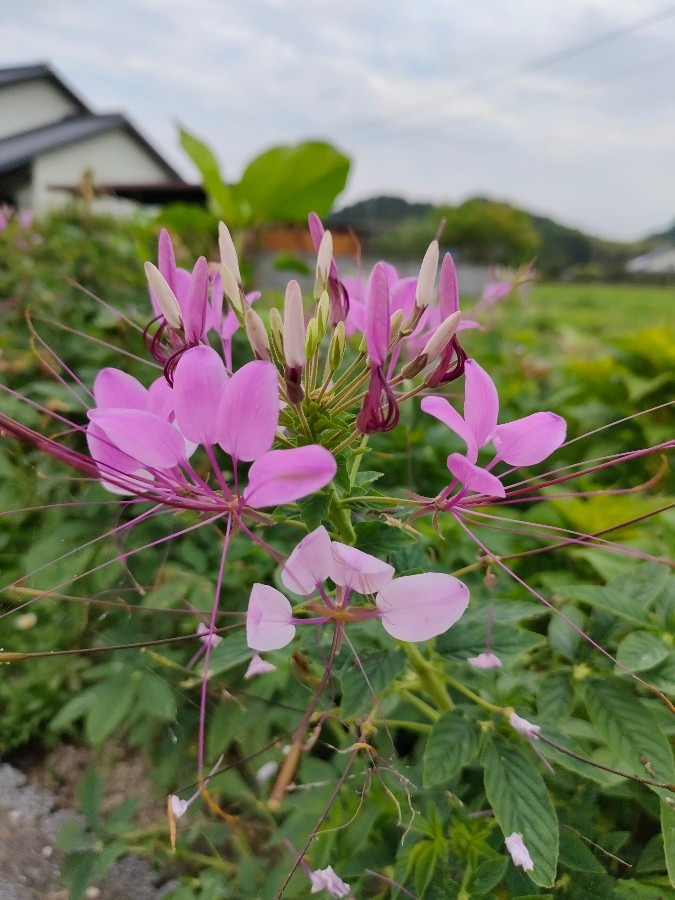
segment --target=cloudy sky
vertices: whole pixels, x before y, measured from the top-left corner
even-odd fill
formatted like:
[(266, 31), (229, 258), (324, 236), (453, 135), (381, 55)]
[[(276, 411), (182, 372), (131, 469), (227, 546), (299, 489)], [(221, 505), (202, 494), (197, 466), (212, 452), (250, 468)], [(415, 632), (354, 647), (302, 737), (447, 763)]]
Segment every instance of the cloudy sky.
[(3, 40), (0, 66), (48, 61), (97, 112), (122, 110), (184, 175), (195, 175), (178, 145), (177, 122), (213, 146), (229, 179), (237, 180), (247, 160), (271, 144), (290, 143), (311, 137), (331, 140), (352, 157), (353, 166), (343, 204), (380, 193), (397, 193), (409, 199), (457, 202), (476, 194), (508, 200), (610, 238), (630, 238), (667, 227), (675, 218), (675, 7), (662, 0), (435, 0), (239, 0), (11, 0), (0, 9)]

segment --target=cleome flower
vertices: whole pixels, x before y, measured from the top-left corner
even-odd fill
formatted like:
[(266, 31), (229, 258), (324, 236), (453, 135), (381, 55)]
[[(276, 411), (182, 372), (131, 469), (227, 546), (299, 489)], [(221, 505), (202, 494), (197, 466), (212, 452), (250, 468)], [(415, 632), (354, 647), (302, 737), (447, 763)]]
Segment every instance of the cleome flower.
[[(259, 509), (295, 501), (325, 486), (335, 475), (336, 465), (332, 455), (318, 444), (272, 451), (279, 418), (279, 393), (276, 368), (269, 362), (252, 360), (229, 377), (221, 357), (209, 346), (198, 346), (185, 350), (176, 364), (172, 390), (161, 378), (146, 391), (139, 382), (119, 370), (109, 369), (100, 372), (95, 385), (96, 408), (89, 411), (90, 424), (87, 433), (90, 452), (105, 486), (116, 491), (135, 494), (167, 504), (207, 512), (240, 511), (245, 508)], [(203, 447), (211, 463), (216, 482), (212, 485), (196, 473), (188, 461), (198, 444)], [(231, 457), (234, 483), (228, 484), (215, 457), (216, 445)], [(236, 465), (241, 462), (251, 462), (246, 488), (240, 490)]]
[[(321, 526), (306, 536), (291, 554), (281, 574), (281, 580), (288, 590), (305, 597), (318, 593), (322, 601), (306, 604), (304, 609), (319, 614), (309, 618), (295, 617), (290, 601), (279, 591), (269, 585), (255, 584), (251, 592), (246, 621), (248, 646), (255, 651), (279, 649), (293, 641), (297, 625), (334, 623), (340, 629), (348, 622), (376, 618), (390, 635), (399, 640), (414, 642), (427, 640), (445, 631), (459, 619), (468, 606), (469, 592), (465, 585), (453, 576), (440, 573), (430, 573), (394, 578), (394, 568), (371, 555), (350, 546), (331, 540), (325, 528)], [(375, 609), (349, 605), (352, 593), (374, 595)], [(323, 585), (328, 578), (335, 584), (335, 600), (331, 599)]]
[[(566, 423), (561, 417), (551, 412), (539, 412), (501, 425), (497, 424), (499, 404), (496, 388), (490, 376), (474, 360), (468, 359), (465, 365), (465, 386), (464, 417), (460, 415), (445, 398), (436, 396), (423, 398), (421, 405), (423, 411), (439, 419), (465, 442), (467, 449), (466, 454), (453, 453), (448, 456), (447, 465), (454, 479), (436, 503), (442, 509), (451, 509), (461, 503), (468, 491), (487, 497), (505, 498), (506, 492), (501, 479), (490, 471), (499, 461), (517, 467), (537, 464), (545, 459), (565, 442)], [(478, 450), (491, 442), (497, 452), (491, 462), (484, 468), (477, 465)], [(459, 492), (451, 495), (453, 487), (461, 485)]]

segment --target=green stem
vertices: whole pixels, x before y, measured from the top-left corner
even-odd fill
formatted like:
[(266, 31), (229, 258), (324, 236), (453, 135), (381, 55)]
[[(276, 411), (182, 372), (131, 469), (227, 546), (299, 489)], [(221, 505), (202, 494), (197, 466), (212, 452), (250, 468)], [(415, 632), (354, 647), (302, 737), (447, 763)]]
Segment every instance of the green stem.
[[(350, 474), (350, 484), (353, 488), (355, 479), (358, 473), (364, 453), (359, 453), (354, 462)], [(364, 434), (361, 442), (360, 449), (363, 450), (367, 447), (369, 436), (368, 434)]]
[[(432, 722), (436, 722), (440, 717), (440, 713), (423, 700), (415, 695), (412, 691), (404, 689), (401, 693), (401, 697), (417, 709), (424, 715), (429, 718)], [(387, 720), (388, 724), (393, 724), (388, 720)], [(406, 723), (406, 727), (408, 727), (408, 723)]]
[(444, 673), (443, 677), (445, 682), (480, 706), (491, 712), (503, 714), (505, 709), (500, 706), (490, 703), (450, 676)]
[(341, 505), (335, 486), (331, 483), (330, 490), (332, 496), (328, 514), (328, 519), (335, 528), (340, 536), (348, 545), (353, 546), (356, 540), (356, 535), (351, 522), (351, 517), (347, 509)]
[(454, 710), (454, 704), (448, 695), (442, 679), (432, 664), (424, 658), (415, 644), (399, 642), (408, 657), (409, 662), (419, 678), (421, 686), (426, 693), (435, 700), (440, 711), (444, 712)]
[[(427, 734), (431, 732), (433, 726), (426, 723), (386, 718), (387, 719), (372, 719), (373, 725), (380, 725), (397, 728), (404, 728), (409, 731), (418, 732), (423, 734)], [(411, 700), (405, 692), (406, 699)], [(437, 719), (439, 714), (435, 713)], [(415, 697), (415, 700), (420, 699)]]

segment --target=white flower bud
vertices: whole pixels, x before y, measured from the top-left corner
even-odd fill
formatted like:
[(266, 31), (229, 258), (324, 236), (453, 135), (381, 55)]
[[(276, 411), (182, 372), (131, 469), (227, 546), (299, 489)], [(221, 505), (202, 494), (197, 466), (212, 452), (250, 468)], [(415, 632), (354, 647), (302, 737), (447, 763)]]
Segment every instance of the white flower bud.
[(283, 348), (286, 365), (292, 368), (302, 369), (305, 363), (305, 330), (303, 306), (301, 289), (297, 281), (291, 280), (287, 287), (284, 305)]
[(272, 356), (268, 336), (263, 322), (260, 316), (251, 308), (246, 311), (245, 318), (245, 328), (248, 339), (252, 349), (257, 359), (268, 361), (272, 361)]
[(438, 358), (448, 343), (455, 335), (461, 319), (461, 313), (458, 311), (449, 316), (440, 324), (423, 349), (420, 355), (426, 355), (426, 363), (431, 362)]
[(415, 299), (415, 304), (418, 308), (423, 309), (430, 305), (432, 301), (435, 282), (439, 259), (439, 245), (437, 240), (433, 240), (427, 250), (421, 265), (417, 283)]
[(237, 254), (231, 235), (226, 225), (222, 221), (219, 224), (219, 249), (222, 264), (226, 266), (233, 274), (238, 284), (241, 284), (241, 278)]
[(239, 284), (236, 277), (230, 268), (226, 264), (221, 264), (220, 269), (220, 273), (224, 292), (235, 313), (239, 316), (243, 317), (243, 306)]
[(314, 293), (316, 298), (320, 297), (322, 292), (328, 283), (330, 268), (333, 256), (333, 243), (331, 231), (326, 230), (323, 235), (317, 254), (316, 277)]
[(153, 295), (169, 327), (177, 331), (183, 329), (183, 323), (179, 303), (172, 290), (159, 270), (153, 263), (146, 262), (144, 267), (146, 276)]

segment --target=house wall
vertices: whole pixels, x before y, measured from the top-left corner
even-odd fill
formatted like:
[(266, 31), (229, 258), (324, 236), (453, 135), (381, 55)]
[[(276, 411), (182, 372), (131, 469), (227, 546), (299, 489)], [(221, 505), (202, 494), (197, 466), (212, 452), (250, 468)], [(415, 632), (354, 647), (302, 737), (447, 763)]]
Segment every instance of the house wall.
[[(40, 215), (49, 209), (63, 205), (73, 198), (69, 191), (49, 190), (52, 185), (75, 186), (81, 183), (86, 169), (93, 172), (94, 184), (115, 183), (125, 184), (166, 183), (170, 180), (166, 172), (131, 135), (120, 128), (47, 153), (35, 160), (33, 168), (33, 211)], [(118, 213), (135, 208), (132, 202), (103, 197), (95, 199), (93, 207), (96, 211)]]
[(70, 97), (60, 91), (56, 85), (46, 79), (37, 79), (29, 82), (5, 86), (0, 91), (0, 139), (58, 121), (81, 111)]

